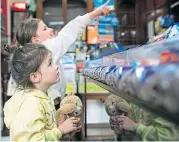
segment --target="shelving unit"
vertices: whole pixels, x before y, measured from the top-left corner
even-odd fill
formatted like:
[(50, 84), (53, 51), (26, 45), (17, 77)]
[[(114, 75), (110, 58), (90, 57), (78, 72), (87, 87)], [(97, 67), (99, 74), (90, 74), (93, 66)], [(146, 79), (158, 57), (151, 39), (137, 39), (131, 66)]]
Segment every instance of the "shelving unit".
[(84, 71), (84, 76), (89, 79), (96, 84), (112, 93), (121, 97), (137, 105), (147, 109), (158, 115), (163, 117), (179, 125), (179, 96), (178, 94), (179, 90), (177, 86), (179, 85), (179, 54), (178, 56), (179, 51), (178, 47), (179, 45), (178, 41), (179, 39), (179, 35), (170, 39), (166, 39), (162, 41), (151, 44), (146, 45), (123, 52), (110, 55), (97, 60), (91, 61), (85, 65), (87, 65)]
[(126, 9), (122, 8), (121, 10), (120, 7), (117, 13), (118, 20), (119, 18), (120, 20), (120, 25), (115, 28), (116, 32), (116, 38), (117, 42), (119, 42), (123, 45), (135, 45), (136, 43), (136, 28), (135, 13), (136, 15), (135, 10), (135, 8)]
[(137, 26), (135, 25), (120, 25), (116, 28), (118, 29), (119, 28), (135, 28)]

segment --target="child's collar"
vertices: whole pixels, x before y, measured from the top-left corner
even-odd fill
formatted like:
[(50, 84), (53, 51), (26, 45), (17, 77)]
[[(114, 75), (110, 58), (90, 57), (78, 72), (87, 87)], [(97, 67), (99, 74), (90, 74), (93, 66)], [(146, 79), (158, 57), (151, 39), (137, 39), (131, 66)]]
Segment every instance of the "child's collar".
[(35, 89), (26, 89), (25, 92), (29, 92), (30, 94), (39, 98), (46, 99), (48, 99), (49, 101), (50, 98), (47, 94), (39, 90)]

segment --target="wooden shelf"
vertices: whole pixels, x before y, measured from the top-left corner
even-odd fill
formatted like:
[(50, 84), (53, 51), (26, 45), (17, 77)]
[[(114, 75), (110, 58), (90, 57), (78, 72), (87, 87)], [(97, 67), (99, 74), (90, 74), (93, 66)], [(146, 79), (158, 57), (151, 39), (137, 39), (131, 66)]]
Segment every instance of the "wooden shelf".
[(120, 25), (116, 27), (116, 29), (121, 28), (135, 28), (137, 26), (135, 25)]
[(135, 10), (133, 11), (119, 11), (118, 14), (135, 14)]

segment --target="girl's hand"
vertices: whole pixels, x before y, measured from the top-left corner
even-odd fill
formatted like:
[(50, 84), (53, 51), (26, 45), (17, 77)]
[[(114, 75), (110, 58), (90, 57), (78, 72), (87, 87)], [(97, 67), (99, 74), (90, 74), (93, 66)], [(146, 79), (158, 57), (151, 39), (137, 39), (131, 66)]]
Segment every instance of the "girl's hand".
[(95, 18), (99, 16), (103, 16), (101, 15), (107, 16), (108, 15), (110, 10), (109, 11), (108, 5), (110, 1), (110, 0), (107, 1), (107, 2), (93, 11), (89, 13), (89, 15), (91, 19)]
[(111, 129), (114, 130), (116, 126), (115, 123), (115, 116), (110, 116), (110, 119), (109, 120)]
[(136, 123), (132, 121), (129, 117), (125, 116), (117, 116), (117, 119), (118, 123), (122, 129), (131, 131), (135, 131), (135, 129)]
[(81, 126), (82, 126), (81, 121), (80, 119), (79, 123), (75, 124), (78, 126), (76, 127), (80, 127), (80, 129), (79, 129), (75, 132), (80, 132), (81, 131)]
[(160, 35), (152, 37), (154, 38), (149, 39), (148, 43), (151, 43), (159, 41), (164, 39), (164, 35), (162, 34)]
[(118, 116), (110, 116), (110, 121), (109, 119), (111, 129), (116, 131), (116, 129), (119, 133), (123, 128), (122, 129), (117, 119)]
[(80, 122), (80, 118), (72, 117), (70, 118), (69, 118), (66, 120), (58, 127), (62, 133), (62, 135), (67, 134), (73, 131), (79, 131), (81, 129), (81, 125), (78, 124), (82, 124)]

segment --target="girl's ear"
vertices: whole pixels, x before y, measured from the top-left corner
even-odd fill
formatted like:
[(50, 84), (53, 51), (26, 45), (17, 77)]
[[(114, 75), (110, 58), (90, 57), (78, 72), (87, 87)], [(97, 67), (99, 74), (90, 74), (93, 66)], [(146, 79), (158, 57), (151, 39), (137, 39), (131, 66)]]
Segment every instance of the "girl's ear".
[(34, 72), (36, 73), (31, 73), (30, 75), (30, 79), (33, 84), (39, 83), (41, 80), (41, 74), (38, 72)]
[(32, 40), (32, 43), (40, 43), (40, 41), (37, 37), (33, 36), (31, 40)]

